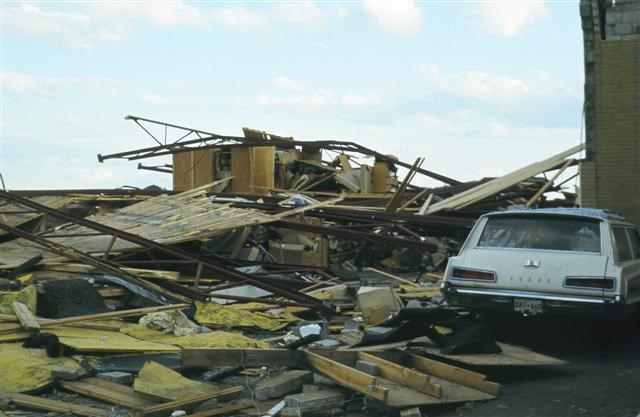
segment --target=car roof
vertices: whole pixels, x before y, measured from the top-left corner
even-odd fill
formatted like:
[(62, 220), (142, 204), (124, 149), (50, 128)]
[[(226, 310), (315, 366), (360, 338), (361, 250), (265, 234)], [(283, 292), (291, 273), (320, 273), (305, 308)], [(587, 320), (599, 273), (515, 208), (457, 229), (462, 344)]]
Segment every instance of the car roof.
[(487, 213), (486, 216), (517, 215), (546, 215), (561, 216), (584, 217), (605, 220), (625, 221), (625, 218), (619, 214), (613, 213), (605, 209), (583, 208), (536, 208), (514, 207), (504, 211), (498, 211)]

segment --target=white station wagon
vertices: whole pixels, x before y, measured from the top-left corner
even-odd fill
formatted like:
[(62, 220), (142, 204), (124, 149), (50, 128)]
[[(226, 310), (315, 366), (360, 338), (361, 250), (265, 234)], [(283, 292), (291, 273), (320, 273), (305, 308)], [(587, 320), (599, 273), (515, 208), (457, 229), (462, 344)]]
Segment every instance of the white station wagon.
[(477, 310), (509, 310), (527, 315), (583, 312), (610, 313), (615, 317), (624, 318), (640, 307), (640, 239), (637, 229), (621, 217), (605, 210), (570, 208), (546, 209), (517, 209), (486, 214), (478, 220), (457, 256), (449, 258), (441, 290), (450, 304)]

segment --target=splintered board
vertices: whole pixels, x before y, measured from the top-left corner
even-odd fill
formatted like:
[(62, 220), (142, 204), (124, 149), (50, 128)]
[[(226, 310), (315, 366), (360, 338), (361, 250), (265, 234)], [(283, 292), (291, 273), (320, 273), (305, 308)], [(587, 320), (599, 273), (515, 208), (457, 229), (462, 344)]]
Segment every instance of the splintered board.
[[(307, 360), (314, 371), (334, 379), (339, 385), (361, 392), (391, 408), (405, 408), (415, 406), (423, 406), (460, 403), (494, 399), (498, 393), (499, 385), (489, 381), (483, 375), (461, 369), (442, 363), (429, 367), (419, 360), (412, 361), (411, 357), (401, 352), (394, 352), (390, 354), (375, 352), (334, 351), (307, 351)], [(355, 369), (355, 363), (359, 360), (375, 363), (378, 369), (378, 376), (373, 376)]]
[[(35, 212), (28, 208), (17, 204), (9, 204), (0, 206), (0, 222), (12, 226), (16, 227), (38, 218), (42, 216), (42, 213)], [(63, 207), (70, 203), (74, 199), (64, 196), (37, 196), (30, 199), (34, 201), (52, 208), (58, 209)], [(0, 236), (5, 235), (7, 232), (3, 230), (0, 230)], [(0, 204), (2, 204), (4, 200), (0, 200)]]
[(541, 354), (522, 347), (499, 342), (495, 342), (502, 348), (502, 352), (497, 354), (461, 354), (449, 355), (440, 353), (440, 348), (433, 345), (423, 347), (411, 350), (416, 353), (421, 353), (431, 357), (445, 360), (457, 363), (478, 366), (554, 366), (567, 364), (568, 362), (557, 358)]

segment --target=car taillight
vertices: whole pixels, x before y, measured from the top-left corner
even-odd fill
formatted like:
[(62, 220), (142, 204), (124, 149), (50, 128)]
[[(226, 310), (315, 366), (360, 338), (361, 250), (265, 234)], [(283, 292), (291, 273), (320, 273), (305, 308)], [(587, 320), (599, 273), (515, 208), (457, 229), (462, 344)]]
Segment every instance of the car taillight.
[(496, 277), (495, 273), (491, 272), (460, 268), (453, 268), (452, 273), (452, 278), (455, 279), (475, 280), (486, 281), (495, 281)]
[(613, 278), (609, 278), (601, 277), (603, 278), (591, 277), (569, 277), (565, 278), (564, 285), (568, 287), (591, 289), (596, 289), (613, 290), (615, 287), (615, 281)]

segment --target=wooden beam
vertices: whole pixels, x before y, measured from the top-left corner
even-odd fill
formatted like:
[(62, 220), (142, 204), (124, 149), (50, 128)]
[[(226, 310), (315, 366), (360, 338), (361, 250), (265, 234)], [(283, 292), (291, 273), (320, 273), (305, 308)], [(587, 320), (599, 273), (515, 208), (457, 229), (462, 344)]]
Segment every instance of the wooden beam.
[(260, 367), (266, 365), (278, 367), (287, 366), (298, 366), (303, 364), (305, 356), (302, 351), (283, 349), (251, 349), (215, 348), (184, 348), (182, 352), (182, 365), (189, 368), (193, 367), (212, 368), (227, 366), (232, 366), (234, 367), (242, 365), (246, 367)]
[(14, 301), (12, 305), (14, 311), (16, 315), (18, 320), (23, 328), (29, 331), (40, 330), (40, 324), (33, 313), (29, 309), (26, 305), (18, 301)]
[(146, 395), (136, 392), (130, 387), (97, 378), (88, 378), (78, 381), (61, 381), (61, 386), (67, 390), (96, 399), (138, 410), (153, 406), (158, 403)]
[(141, 410), (138, 416), (150, 416), (161, 415), (169, 411), (197, 405), (212, 398), (225, 399), (230, 398), (239, 394), (244, 390), (244, 386), (234, 386), (232, 387), (223, 389), (209, 393), (174, 401), (167, 402), (152, 406)]
[(425, 215), (425, 214), (431, 203), (434, 196), (434, 195), (432, 192), (427, 198), (420, 208), (417, 214), (420, 215)]
[(379, 274), (384, 276), (414, 287), (422, 288), (422, 287), (414, 282), (383, 271), (378, 270), (373, 268), (368, 268), (369, 271), (372, 271)]
[(47, 399), (40, 397), (17, 393), (2, 393), (2, 397), (7, 397), (11, 402), (17, 405), (32, 409), (44, 410), (58, 412), (67, 413), (67, 412), (83, 416), (94, 417), (106, 417), (108, 414), (107, 410), (75, 404), (70, 402), (65, 402)]
[[(172, 305), (150, 307), (126, 310), (70, 317), (59, 319), (50, 320), (45, 322), (40, 322), (40, 326), (41, 328), (64, 324), (87, 321), (100, 320), (134, 316), (139, 316), (154, 312), (176, 310), (189, 308), (190, 304), (174, 304)], [(21, 329), (23, 327), (19, 324), (9, 324), (0, 328), (0, 334), (10, 333)]]
[(525, 207), (531, 207), (542, 195), (548, 188), (552, 186), (555, 181), (571, 164), (575, 162), (575, 159), (568, 159), (566, 163), (555, 173), (553, 177), (546, 182), (543, 187), (541, 187), (527, 202)]
[(238, 404), (233, 404), (222, 407), (219, 407), (190, 414), (189, 414), (184, 417), (211, 417), (225, 414), (241, 410), (246, 409), (253, 406), (252, 404), (244, 403), (236, 403)]
[(428, 374), (441, 378), (493, 395), (499, 395), (500, 384), (492, 382), (486, 380), (486, 375), (464, 369), (410, 353), (408, 353), (410, 362), (413, 367)]
[(326, 376), (332, 379), (340, 385), (345, 387), (362, 393), (384, 403), (386, 402), (389, 394), (388, 389), (382, 386), (377, 378), (343, 364), (311, 352), (305, 350), (306, 359), (313, 370)]
[(399, 207), (396, 211), (396, 212), (400, 212), (407, 208), (408, 207), (414, 202), (429, 192), (430, 190), (429, 188), (425, 188)]
[(385, 378), (424, 393), (436, 398), (441, 398), (442, 394), (442, 390), (441, 386), (430, 382), (429, 376), (425, 374), (386, 360), (365, 352), (358, 352), (358, 358), (361, 360), (371, 362), (377, 365), (379, 375)]

